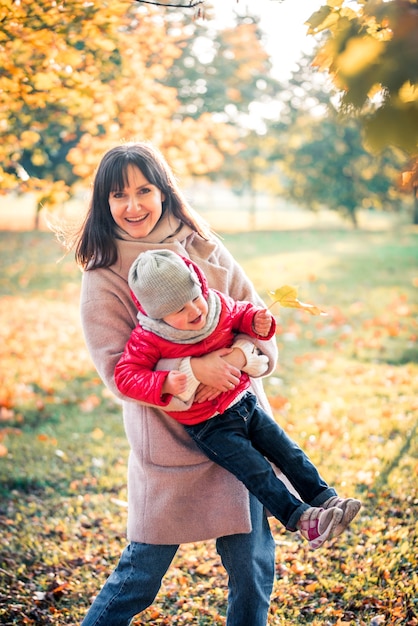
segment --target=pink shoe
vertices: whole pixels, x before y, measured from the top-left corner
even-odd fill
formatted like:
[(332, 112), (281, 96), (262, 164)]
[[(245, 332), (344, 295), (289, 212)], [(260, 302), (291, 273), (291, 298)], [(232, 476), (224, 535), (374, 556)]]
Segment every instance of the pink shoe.
[(342, 533), (352, 521), (359, 511), (362, 505), (360, 501), (356, 499), (350, 498), (343, 499), (338, 496), (333, 496), (324, 502), (321, 506), (325, 509), (329, 509), (333, 507), (336, 507), (342, 510), (343, 516), (341, 520), (334, 529), (332, 537), (334, 538), (342, 534)]
[(323, 545), (326, 540), (332, 537), (332, 533), (343, 517), (343, 513), (341, 509), (336, 507), (331, 507), (326, 510), (318, 507), (309, 507), (301, 516), (296, 526), (302, 536), (307, 539), (311, 548), (316, 549)]

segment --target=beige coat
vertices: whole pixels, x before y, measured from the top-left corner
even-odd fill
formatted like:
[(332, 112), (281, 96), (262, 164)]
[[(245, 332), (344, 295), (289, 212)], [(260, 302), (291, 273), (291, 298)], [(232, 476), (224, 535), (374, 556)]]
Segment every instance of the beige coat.
[[(248, 495), (246, 488), (231, 474), (210, 461), (200, 452), (179, 423), (167, 416), (158, 408), (123, 399), (123, 413), (126, 432), (131, 448), (128, 465), (128, 538), (133, 541), (155, 544), (174, 544), (203, 540), (238, 533), (247, 533), (251, 531)], [(83, 328), (87, 346), (100, 376), (109, 389), (118, 395), (113, 376), (115, 366), (136, 323), (136, 309), (130, 296), (127, 280), (129, 267), (139, 253), (151, 248), (168, 248), (192, 259), (206, 274), (209, 285), (237, 299), (261, 303), (248, 278), (223, 245), (217, 238), (207, 242), (184, 225), (174, 238), (168, 236), (177, 226), (164, 217), (146, 240), (118, 239), (119, 261), (110, 268), (102, 268), (84, 272), (82, 281), (81, 312)], [(270, 357), (270, 371), (275, 367), (276, 345), (274, 338), (267, 342), (260, 342), (262, 351)], [(254, 380), (253, 390), (266, 410), (270, 411), (260, 380)], [(169, 408), (175, 408), (175, 398)]]

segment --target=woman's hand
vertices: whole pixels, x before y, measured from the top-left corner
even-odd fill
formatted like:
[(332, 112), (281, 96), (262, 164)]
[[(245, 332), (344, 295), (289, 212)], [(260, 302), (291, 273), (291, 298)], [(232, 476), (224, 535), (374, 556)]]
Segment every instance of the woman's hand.
[[(197, 358), (191, 358), (190, 362), (194, 376), (204, 385), (220, 392), (231, 390), (238, 384), (241, 373), (239, 368), (241, 364), (240, 350), (234, 350), (230, 348), (224, 348)], [(232, 363), (227, 362), (228, 358)]]
[[(199, 403), (212, 400), (219, 396), (224, 391), (232, 390), (238, 384), (241, 374), (241, 368), (245, 366), (246, 360), (245, 356), (241, 350), (237, 348), (229, 348), (227, 349), (220, 349), (202, 357), (191, 359), (191, 367), (196, 378), (201, 381), (201, 385), (197, 389), (194, 398), (195, 402)], [(219, 386), (215, 386), (215, 380), (219, 382)], [(197, 373), (202, 369), (202, 374)], [(201, 375), (206, 379), (202, 380)], [(218, 377), (220, 373), (221, 378)]]
[(204, 402), (213, 400), (219, 396), (222, 392), (217, 389), (203, 384), (201, 384), (197, 389), (194, 396), (194, 402), (198, 403), (202, 403)]

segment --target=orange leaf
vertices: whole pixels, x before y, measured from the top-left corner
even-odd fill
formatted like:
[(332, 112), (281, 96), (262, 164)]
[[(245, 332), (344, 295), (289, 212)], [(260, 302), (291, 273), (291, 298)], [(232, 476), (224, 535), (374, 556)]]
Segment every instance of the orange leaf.
[(295, 308), (304, 310), (308, 312), (312, 315), (326, 315), (328, 314), (314, 305), (302, 302), (297, 297), (297, 288), (287, 285), (285, 285), (273, 291), (268, 292), (273, 301), (273, 305), (277, 303), (286, 308)]
[(63, 582), (65, 583), (60, 584), (52, 589), (51, 592), (51, 593), (55, 595), (59, 594), (67, 587), (69, 583), (67, 582)]
[(290, 569), (296, 574), (300, 574), (304, 572), (305, 570), (305, 566), (301, 562), (296, 560), (291, 564)]
[(103, 438), (104, 434), (102, 430), (99, 428), (97, 427), (92, 431), (91, 436), (94, 440), (99, 440)]
[(289, 402), (288, 398), (279, 395), (277, 396), (271, 396), (270, 399), (270, 403), (272, 407), (276, 409), (280, 409), (286, 406)]
[(209, 560), (209, 561), (202, 563), (196, 567), (195, 571), (197, 574), (204, 575), (208, 575), (213, 569), (215, 564), (214, 561)]

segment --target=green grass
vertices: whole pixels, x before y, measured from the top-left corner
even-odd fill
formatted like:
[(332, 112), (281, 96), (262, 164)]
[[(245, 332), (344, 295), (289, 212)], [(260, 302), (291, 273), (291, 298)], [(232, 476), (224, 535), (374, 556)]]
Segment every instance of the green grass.
[[(407, 230), (396, 232), (356, 232), (344, 230), (331, 231), (267, 232), (250, 237), (240, 234), (224, 236), (224, 241), (234, 256), (240, 260), (262, 296), (271, 304), (268, 292), (284, 284), (297, 286), (300, 300), (316, 304), (329, 313), (328, 318), (306, 320), (306, 314), (295, 314), (294, 310), (281, 309), (275, 304), (272, 310), (287, 327), (302, 319), (302, 327), (297, 337), (296, 351), (310, 349), (325, 341), (337, 340), (345, 333), (350, 333), (345, 342), (345, 351), (362, 360), (399, 363), (418, 360), (418, 351), (415, 339), (418, 334), (418, 327), (414, 313), (417, 302), (418, 260), (417, 234)], [(292, 343), (287, 351), (293, 356)], [(375, 338), (373, 347), (372, 334)]]
[[(418, 233), (408, 228), (393, 233), (332, 230), (224, 234), (224, 242), (244, 267), (262, 296), (286, 283), (297, 286), (300, 300), (317, 304), (329, 314), (317, 318), (293, 309), (273, 308), (278, 321), (279, 365), (265, 385), (277, 419), (305, 449), (326, 477), (343, 494), (360, 496), (364, 503), (361, 514), (344, 536), (315, 553), (295, 536), (271, 521), (277, 544), (277, 578), (273, 594), (269, 625), (417, 625), (417, 459), (418, 360), (417, 341)], [(0, 622), (6, 624), (77, 624), (125, 545), (127, 448), (119, 406), (100, 383), (84, 347), (78, 313), (80, 274), (70, 255), (61, 261), (62, 252), (49, 233), (0, 233), (0, 564)], [(154, 605), (136, 620), (136, 625), (225, 625), (226, 580), (212, 541), (182, 546)]]

